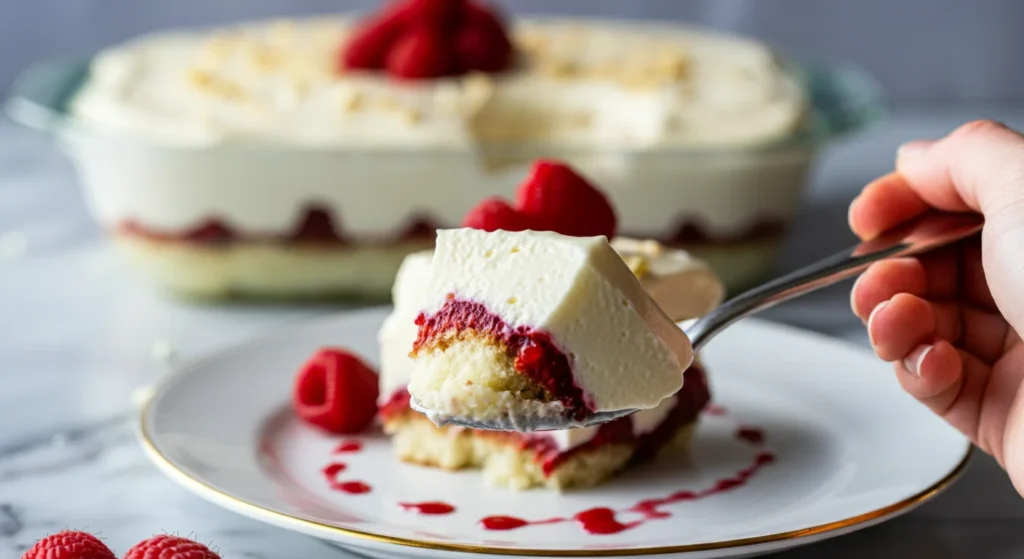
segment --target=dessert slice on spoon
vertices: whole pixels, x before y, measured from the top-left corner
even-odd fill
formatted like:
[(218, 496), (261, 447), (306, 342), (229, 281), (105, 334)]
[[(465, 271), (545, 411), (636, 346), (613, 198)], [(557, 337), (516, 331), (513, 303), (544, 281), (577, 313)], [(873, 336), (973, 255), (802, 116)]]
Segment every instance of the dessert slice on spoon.
[(572, 237), (546, 231), (490, 232), (467, 228), (439, 231), (425, 309), (417, 320), (419, 331), (412, 352), (411, 405), (439, 425), (447, 423), (490, 429), (533, 431), (580, 427), (608, 421), (640, 409), (652, 409), (682, 388), (682, 372), (694, 358), (688, 338), (646, 292), (628, 266), (603, 237)]

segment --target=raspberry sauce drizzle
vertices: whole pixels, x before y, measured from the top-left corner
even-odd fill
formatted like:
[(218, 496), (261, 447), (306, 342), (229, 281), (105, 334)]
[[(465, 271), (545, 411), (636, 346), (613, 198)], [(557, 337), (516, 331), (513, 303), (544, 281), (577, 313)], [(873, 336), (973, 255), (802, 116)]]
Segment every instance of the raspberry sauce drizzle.
[[(348, 464), (341, 462), (333, 462), (322, 468), (321, 472), (329, 487), (333, 490), (349, 494), (356, 495), (368, 493), (372, 491), (372, 487), (366, 483), (361, 481), (342, 481), (338, 479), (338, 475), (347, 470)], [(351, 453), (362, 451), (362, 443), (358, 441), (344, 441), (335, 448), (334, 453), (346, 452)]]
[[(597, 507), (585, 510), (571, 517), (560, 517), (534, 521), (503, 515), (489, 516), (480, 520), (479, 525), (486, 530), (512, 530), (530, 526), (568, 522), (576, 522), (587, 534), (600, 535), (616, 534), (637, 527), (651, 520), (670, 518), (673, 514), (662, 507), (681, 502), (698, 500), (727, 492), (743, 485), (759, 471), (775, 461), (775, 456), (769, 452), (759, 452), (749, 466), (742, 469), (732, 476), (718, 480), (710, 487), (699, 491), (681, 490), (662, 498), (648, 499), (641, 501), (629, 508), (618, 510), (605, 507)], [(620, 514), (640, 516), (627, 522), (619, 519)]]
[(399, 503), (400, 507), (405, 510), (414, 512), (425, 515), (442, 515), (454, 513), (456, 509), (453, 505), (439, 501), (429, 501), (431, 502), (413, 503)]

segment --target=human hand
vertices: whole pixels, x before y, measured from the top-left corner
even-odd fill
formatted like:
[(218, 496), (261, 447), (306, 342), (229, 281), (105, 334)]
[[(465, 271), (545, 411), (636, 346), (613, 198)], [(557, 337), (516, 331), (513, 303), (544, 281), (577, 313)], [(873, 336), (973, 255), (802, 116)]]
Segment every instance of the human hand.
[(851, 294), (852, 311), (866, 323), (871, 343), (878, 356), (893, 363), (902, 387), (995, 458), (1007, 471), (1019, 493), (1024, 494), (1024, 348), (1019, 332), (1024, 332), (1024, 136), (990, 120), (967, 123), (941, 140), (912, 142), (903, 146), (897, 156), (896, 171), (869, 184), (850, 206), (849, 220), (852, 230), (864, 240), (933, 208), (956, 212), (980, 212), (986, 219), (981, 236), (920, 257), (895, 259), (874, 264), (856, 281)]

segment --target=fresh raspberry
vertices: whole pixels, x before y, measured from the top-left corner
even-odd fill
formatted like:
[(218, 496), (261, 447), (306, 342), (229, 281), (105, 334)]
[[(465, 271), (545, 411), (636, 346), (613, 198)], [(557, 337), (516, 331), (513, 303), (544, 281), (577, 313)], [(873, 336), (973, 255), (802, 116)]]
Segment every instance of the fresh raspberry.
[(387, 57), (387, 70), (393, 76), (404, 79), (418, 79), (442, 76), (451, 74), (453, 70), (451, 58), (449, 54), (450, 46), (442, 34), (429, 28), (423, 27), (406, 34), (395, 45)]
[(138, 543), (127, 552), (123, 559), (220, 559), (220, 556), (204, 545), (188, 539), (170, 535), (158, 535)]
[(293, 408), (296, 414), (306, 422), (333, 433), (350, 434), (361, 432), (369, 426), (376, 414), (379, 391), (377, 374), (358, 357), (342, 349), (323, 348), (304, 364), (296, 377), (293, 392)]
[(474, 2), (468, 2), (465, 11), (464, 21), (454, 39), (455, 53), (462, 71), (497, 72), (506, 69), (512, 60), (513, 46), (499, 17), (490, 9)]
[(340, 65), (342, 69), (385, 70), (396, 77), (404, 79), (427, 79), (472, 71), (495, 72), (505, 69), (511, 61), (513, 48), (503, 22), (490, 8), (470, 0), (406, 0), (390, 4), (384, 11), (360, 23), (340, 52)]
[(116, 559), (116, 555), (101, 541), (93, 535), (79, 531), (71, 531), (65, 530), (46, 537), (38, 541), (20, 559)]
[(409, 20), (432, 27), (439, 30), (451, 30), (458, 26), (465, 11), (465, 0), (411, 0), (407, 6)]
[(519, 188), (516, 200), (519, 211), (530, 219), (539, 229), (553, 231), (570, 236), (605, 236), (612, 239), (616, 230), (617, 220), (615, 212), (605, 195), (564, 163), (546, 160), (540, 160), (535, 163), (526, 179)]
[(530, 229), (528, 218), (510, 206), (505, 200), (496, 197), (486, 199), (473, 208), (465, 217), (462, 226), (492, 232), (496, 230), (519, 231)]
[(305, 214), (298, 228), (291, 238), (297, 241), (324, 242), (338, 241), (342, 238), (335, 229), (332, 217), (329, 210), (322, 208), (311, 208)]
[(358, 24), (346, 43), (341, 48), (341, 67), (349, 69), (378, 70), (383, 69), (391, 49), (401, 37), (405, 29), (405, 23), (408, 19), (408, 4), (395, 2), (381, 13)]

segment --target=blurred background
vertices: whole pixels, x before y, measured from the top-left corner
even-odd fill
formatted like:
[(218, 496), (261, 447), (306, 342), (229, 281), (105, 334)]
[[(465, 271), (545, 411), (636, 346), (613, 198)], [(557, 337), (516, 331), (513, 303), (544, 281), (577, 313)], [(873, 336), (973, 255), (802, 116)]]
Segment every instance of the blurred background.
[[(558, 13), (679, 20), (755, 35), (797, 55), (845, 60), (861, 64), (881, 81), (894, 105), (981, 103), (1006, 104), (1024, 98), (1024, 72), (1017, 71), (1024, 46), (1020, 25), (1024, 20), (1024, 2), (1014, 0), (738, 0), (501, 0), (498, 4), (516, 13)], [(163, 2), (128, 0), (8, 0), (0, 3), (0, 90), (4, 92), (19, 70), (36, 59), (88, 52), (144, 32), (165, 27), (230, 23), (243, 19), (367, 9), (377, 3), (372, 0), (178, 0)]]
[[(0, 486), (0, 558), (9, 549), (21, 549), (58, 526), (95, 526), (121, 545), (144, 533), (203, 529), (216, 535), (226, 557), (315, 557), (306, 539), (265, 528), (201, 503), (161, 478), (135, 446), (129, 427), (132, 397), (178, 362), (216, 351), (297, 321), (339, 309), (318, 305), (203, 306), (166, 298), (128, 271), (87, 212), (75, 168), (49, 137), (0, 118), (0, 386)], [(888, 119), (829, 143), (807, 172), (806, 186), (773, 273), (788, 271), (853, 243), (846, 225), (847, 204), (868, 181), (891, 170), (895, 149), (906, 140), (938, 137), (971, 119), (993, 118), (1024, 130), (1023, 0), (492, 0), (514, 14), (572, 14), (691, 23), (759, 38), (798, 58), (853, 63), (879, 81), (890, 109)], [(7, 98), (13, 79), (33, 63), (70, 57), (79, 58), (139, 34), (170, 27), (230, 24), (244, 20), (368, 10), (379, 2), (369, 0), (0, 0), (0, 101)], [(1020, 500), (995, 462), (980, 458), (951, 494), (899, 521), (785, 557), (1021, 557), (1024, 516)], [(863, 325), (848, 310), (848, 282), (770, 311), (767, 317), (867, 346)], [(748, 187), (762, 190), (767, 180), (755, 174)]]

